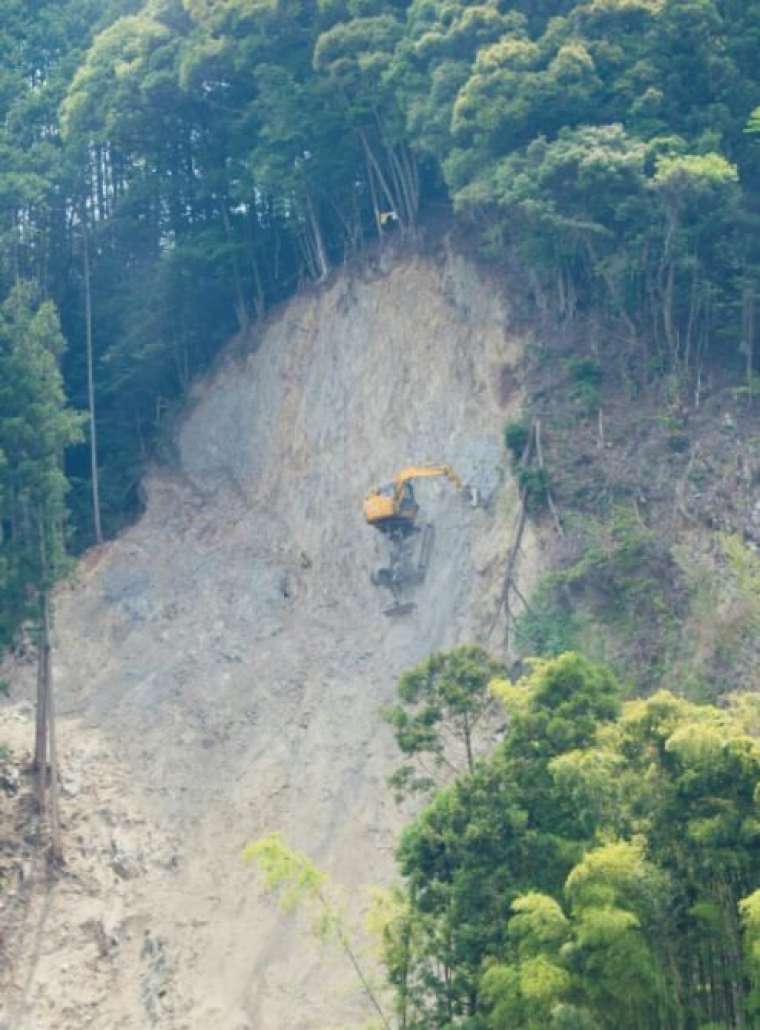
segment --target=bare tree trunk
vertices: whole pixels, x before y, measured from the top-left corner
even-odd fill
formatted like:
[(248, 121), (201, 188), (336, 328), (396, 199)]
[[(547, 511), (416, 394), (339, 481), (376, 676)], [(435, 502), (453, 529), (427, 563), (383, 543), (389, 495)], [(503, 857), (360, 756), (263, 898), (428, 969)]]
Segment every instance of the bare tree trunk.
[(464, 736), (468, 769), (471, 774), (474, 769), (474, 757), (472, 749), (471, 728), (467, 714), (465, 711), (464, 718)]
[(383, 230), (375, 181), (375, 175), (368, 155), (365, 157), (367, 169), (371, 200), (378, 237), (382, 238), (383, 234)]
[(674, 367), (678, 367), (680, 356), (679, 342), (674, 320), (675, 272), (675, 267), (672, 263), (668, 266), (663, 303), (663, 313), (666, 338)]
[(683, 363), (684, 371), (688, 372), (690, 366), (692, 345), (695, 329), (698, 325), (700, 302), (698, 287), (698, 266), (695, 254), (690, 291), (688, 319), (685, 334)]
[(307, 212), (309, 227), (310, 227), (318, 271), (318, 281), (322, 281), (328, 276), (329, 268), (324, 243), (318, 218), (316, 214), (311, 196), (307, 191)]
[(113, 152), (110, 144), (106, 144), (103, 151), (105, 188), (105, 193), (109, 219), (113, 216), (115, 194), (114, 177), (114, 173)]
[(386, 145), (386, 151), (390, 176), (393, 182), (394, 192), (398, 199), (397, 204), (397, 211), (400, 207), (399, 217), (402, 225), (412, 226), (413, 216), (405, 185), (403, 171), (393, 147)]
[(95, 222), (101, 222), (105, 220), (104, 201), (101, 173), (100, 150), (100, 145), (93, 145), (91, 149), (90, 156), (91, 178), (94, 179), (94, 186), (96, 203)]
[(13, 215), (12, 246), (13, 281), (17, 284), (21, 280), (20, 259), (20, 233), (19, 212), (17, 208), (14, 208)]
[(387, 202), (396, 213), (402, 226), (404, 225), (403, 220), (397, 210), (398, 202), (369, 144), (365, 131), (360, 129), (359, 134), (365, 153), (367, 161), (373, 168), (382, 191), (385, 195)]
[(297, 236), (297, 245), (303, 260), (302, 269), (299, 269), (299, 290), (302, 283), (301, 270), (305, 272), (306, 278), (312, 282), (320, 280), (320, 269), (313, 231), (307, 208), (303, 225)]
[(754, 368), (754, 347), (755, 325), (755, 295), (750, 287), (746, 287), (744, 293), (742, 309), (742, 341), (745, 358), (745, 369), (748, 386), (751, 382)]
[(48, 679), (45, 674), (45, 658), (43, 641), (38, 642), (37, 665), (37, 679), (35, 729), (35, 745), (33, 766), (36, 778), (36, 793), (41, 819), (44, 814), (46, 806), (47, 770), (48, 714), (48, 697), (47, 693)]
[(88, 228), (84, 209), (82, 215), (83, 251), (83, 264), (85, 295), (86, 349), (90, 441), (90, 452), (93, 516), (95, 538), (98, 545), (103, 543), (100, 508), (95, 402), (93, 359), (92, 308)]
[[(315, 282), (318, 278), (318, 273), (313, 246), (308, 228), (305, 228), (298, 236), (298, 242), (299, 248), (303, 257), (303, 268), (308, 279)], [(303, 282), (301, 275), (301, 269), (299, 269), (299, 289)]]
[(52, 667), (51, 624), (49, 592), (45, 590), (43, 597), (43, 638), (42, 642), (43, 666), (47, 712), (50, 776), (48, 815), (51, 838), (50, 856), (55, 865), (64, 862), (61, 838), (57, 749)]
[[(35, 767), (37, 778), (37, 792), (41, 822), (47, 816), (50, 833), (50, 855), (53, 862), (60, 863), (63, 859), (60, 830), (58, 776), (53, 694), (52, 689), (51, 622), (50, 597), (47, 583), (49, 573), (44, 520), (40, 513), (38, 519), (40, 570), (43, 585), (40, 594), (40, 639), (38, 649), (37, 688), (37, 707), (35, 731)], [(48, 793), (48, 766), (50, 789)]]
[(419, 199), (415, 189), (413, 173), (407, 149), (402, 143), (398, 155), (392, 147), (387, 147), (390, 165), (393, 171), (398, 187), (398, 191), (403, 203), (406, 214), (405, 220), (410, 229), (415, 226), (418, 211)]
[(257, 318), (261, 318), (265, 314), (266, 308), (266, 300), (258, 262), (254, 252), (251, 258), (252, 269), (254, 285), (254, 306)]
[(344, 262), (349, 254), (355, 253), (358, 248), (358, 240), (361, 227), (356, 218), (356, 208), (355, 197), (349, 215), (344, 214), (341, 206), (331, 196), (328, 201), (336, 217), (342, 227), (344, 236), (343, 255)]
[(258, 261), (256, 255), (256, 240), (257, 218), (255, 205), (251, 204), (249, 210), (248, 224), (249, 230), (249, 247), (254, 289), (254, 309), (257, 318), (261, 318), (266, 311), (266, 299)]
[(242, 331), (246, 330), (249, 322), (247, 306), (244, 297), (238, 259), (236, 254), (227, 204), (226, 197), (221, 197), (220, 208), (225, 234), (230, 251), (230, 256), (235, 294), (235, 310), (239, 328)]
[(411, 192), (413, 199), (415, 220), (419, 211), (420, 193), (419, 168), (418, 162), (415, 155), (405, 143), (402, 147), (402, 159), (406, 167)]

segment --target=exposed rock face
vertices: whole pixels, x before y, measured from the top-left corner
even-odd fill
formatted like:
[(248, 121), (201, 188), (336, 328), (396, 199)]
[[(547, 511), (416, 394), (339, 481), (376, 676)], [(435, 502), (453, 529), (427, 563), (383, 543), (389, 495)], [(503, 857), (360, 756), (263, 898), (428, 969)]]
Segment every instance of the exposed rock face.
[[(0, 1004), (0, 1025), (19, 1030), (187, 1028), (198, 1030), (273, 1030), (361, 1024), (366, 1009), (342, 956), (319, 951), (296, 922), (275, 912), (240, 859), (245, 842), (275, 828), (349, 889), (354, 909), (361, 908), (360, 886), (389, 880), (399, 816), (384, 780), (398, 762), (391, 734), (378, 715), (400, 672), (436, 649), (483, 637), (496, 603), (516, 502), (500, 440), (503, 421), (518, 411), (521, 340), (510, 334), (507, 304), (470, 263), (448, 252), (438, 260), (403, 258), (370, 278), (343, 274), (329, 288), (296, 298), (271, 318), (256, 344), (232, 349), (214, 375), (199, 384), (177, 437), (177, 466), (155, 470), (147, 479), (148, 511), (135, 527), (82, 564), (77, 584), (58, 599), (56, 672), (63, 757), (63, 803), (68, 872), (51, 894), (29, 882), (18, 886), (5, 908), (13, 922), (12, 963)], [(410, 462), (448, 461), (481, 496), (474, 508), (443, 479), (419, 482), (417, 499), (437, 530), (428, 576), (415, 593), (416, 611), (391, 621), (380, 614), (388, 598), (370, 584), (369, 571), (384, 562), (384, 541), (361, 520), (365, 491)], [(32, 735), (27, 711), (5, 710), (0, 739), (13, 724), (17, 742)]]

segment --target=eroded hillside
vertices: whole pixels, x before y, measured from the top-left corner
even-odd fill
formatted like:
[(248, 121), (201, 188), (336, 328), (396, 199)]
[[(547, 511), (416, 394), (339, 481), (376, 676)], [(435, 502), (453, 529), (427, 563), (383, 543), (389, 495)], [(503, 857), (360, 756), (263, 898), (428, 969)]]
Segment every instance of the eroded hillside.
[[(58, 597), (55, 671), (59, 702), (66, 870), (50, 887), (32, 858), (8, 867), (10, 891), (5, 897), (5, 967), (0, 1025), (18, 1030), (145, 1027), (240, 1030), (360, 1025), (365, 1009), (342, 956), (320, 952), (296, 923), (276, 913), (240, 859), (245, 842), (276, 828), (349, 889), (354, 910), (362, 908), (361, 886), (389, 880), (399, 816), (384, 780), (396, 763), (395, 745), (379, 714), (402, 670), (437, 648), (484, 637), (497, 603), (517, 503), (500, 439), (503, 422), (519, 412), (521, 338), (510, 330), (509, 301), (463, 258), (447, 252), (435, 259), (407, 258), (339, 277), (331, 286), (295, 298), (249, 340), (236, 341), (213, 376), (199, 383), (177, 434), (175, 459), (148, 475), (146, 514), (130, 531), (81, 563), (76, 583)], [(439, 479), (419, 484), (418, 498), (437, 529), (430, 568), (410, 616), (392, 621), (381, 615), (385, 599), (368, 576), (383, 560), (383, 540), (360, 517), (363, 494), (408, 462), (449, 461), (481, 498), (476, 508)], [(2, 710), (2, 737), (20, 757), (32, 744), (32, 664), (15, 674), (13, 699)], [(24, 781), (9, 802), (18, 830), (27, 826)], [(529, 571), (535, 544), (527, 533), (522, 564)]]

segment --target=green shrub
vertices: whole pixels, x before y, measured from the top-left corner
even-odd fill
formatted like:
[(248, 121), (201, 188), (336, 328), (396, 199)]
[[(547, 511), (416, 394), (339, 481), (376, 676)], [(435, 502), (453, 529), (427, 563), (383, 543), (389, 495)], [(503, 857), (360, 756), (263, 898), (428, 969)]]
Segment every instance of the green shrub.
[(576, 384), (572, 392), (572, 400), (582, 415), (587, 417), (596, 414), (600, 406), (600, 395), (598, 387), (593, 384), (584, 382)]
[(667, 445), (670, 450), (678, 453), (682, 453), (688, 451), (690, 444), (690, 440), (687, 434), (676, 432), (670, 434), (667, 440)]
[(591, 358), (570, 358), (567, 363), (568, 370), (573, 381), (578, 384), (585, 384), (599, 388), (601, 384), (603, 376), (602, 368), (598, 361)]
[(579, 616), (568, 607), (558, 602), (551, 587), (547, 585), (544, 589), (540, 588), (531, 600), (531, 607), (524, 610), (515, 620), (515, 643), (520, 655), (548, 658), (554, 657), (577, 648), (579, 640)]
[(746, 398), (751, 400), (760, 397), (760, 375), (752, 371), (748, 377), (747, 382), (742, 386), (734, 388), (733, 392), (737, 399)]
[(510, 452), (515, 462), (519, 461), (523, 454), (529, 438), (530, 429), (521, 421), (513, 420), (506, 423), (504, 427), (504, 442), (506, 447)]
[(516, 475), (520, 491), (525, 494), (526, 510), (530, 513), (536, 513), (546, 509), (548, 502), (549, 477), (545, 469), (533, 467), (522, 467), (517, 470)]
[(591, 358), (572, 358), (567, 361), (567, 366), (573, 385), (571, 392), (572, 400), (584, 416), (591, 416), (598, 411), (600, 404), (600, 387), (603, 376), (601, 365), (595, 360)]

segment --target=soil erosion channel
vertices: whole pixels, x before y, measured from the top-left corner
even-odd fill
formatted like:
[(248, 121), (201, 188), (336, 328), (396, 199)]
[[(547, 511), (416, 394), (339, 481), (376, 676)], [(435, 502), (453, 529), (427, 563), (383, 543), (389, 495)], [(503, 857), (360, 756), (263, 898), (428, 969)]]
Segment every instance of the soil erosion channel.
[[(176, 458), (147, 477), (147, 511), (135, 527), (82, 564), (76, 584), (58, 598), (55, 673), (58, 692), (67, 870), (51, 891), (30, 870), (15, 896), (11, 981), (3, 985), (0, 1024), (19, 1030), (183, 1028), (233, 1030), (275, 1030), (361, 1024), (365, 1009), (343, 956), (319, 950), (296, 920), (278, 914), (240, 858), (244, 843), (276, 828), (346, 887), (358, 909), (363, 886), (392, 876), (394, 838), (400, 818), (384, 779), (399, 761), (390, 732), (378, 716), (401, 672), (434, 650), (482, 638), (498, 597), (516, 504), (501, 442), (502, 423), (520, 410), (516, 375), (523, 342), (509, 331), (509, 305), (468, 261), (448, 252), (437, 259), (405, 258), (365, 276), (341, 274), (331, 286), (296, 298), (271, 317), (255, 349), (237, 343), (213, 375), (198, 384), (176, 436)], [(418, 482), (416, 496), (436, 532), (427, 577), (415, 593), (416, 609), (400, 619), (382, 617), (390, 596), (370, 583), (370, 572), (385, 561), (385, 543), (361, 518), (363, 496), (407, 464), (449, 462), (481, 498), (475, 508), (443, 478)], [(31, 665), (1, 714), (0, 736), (15, 746), (31, 741)], [(534, 543), (526, 533), (524, 568), (530, 568)]]

